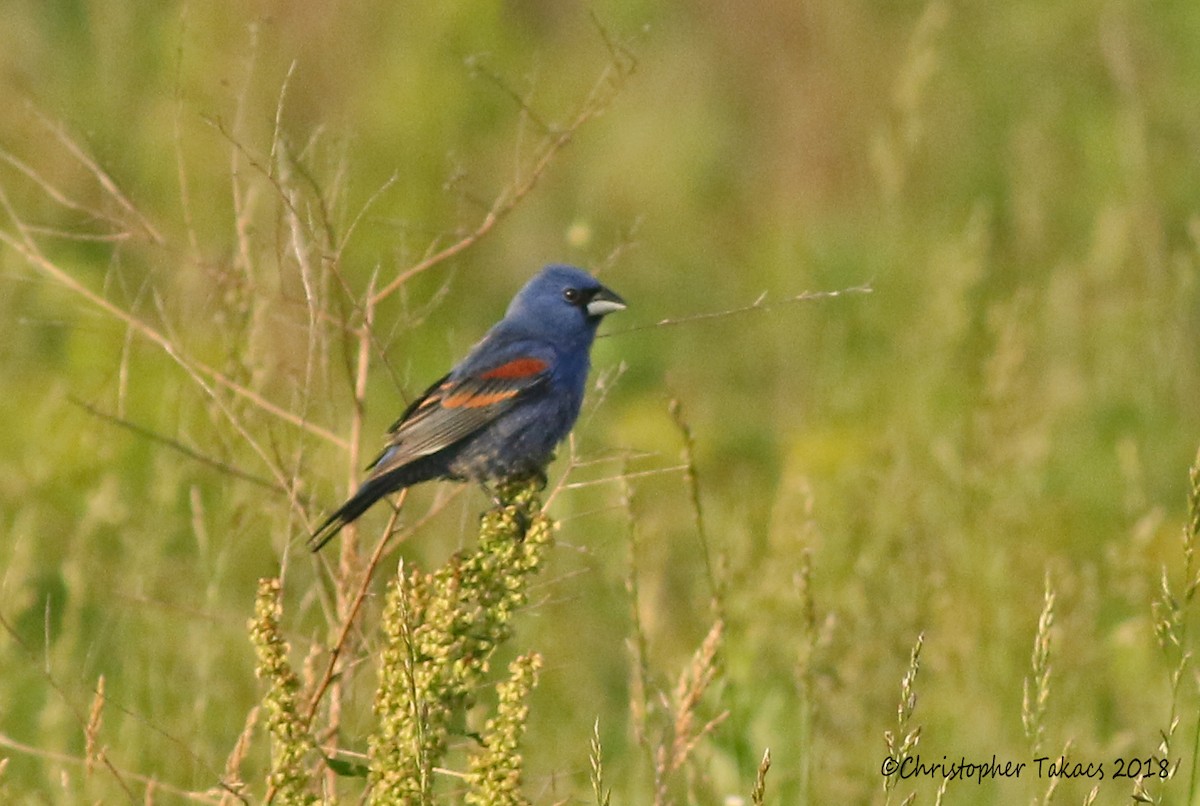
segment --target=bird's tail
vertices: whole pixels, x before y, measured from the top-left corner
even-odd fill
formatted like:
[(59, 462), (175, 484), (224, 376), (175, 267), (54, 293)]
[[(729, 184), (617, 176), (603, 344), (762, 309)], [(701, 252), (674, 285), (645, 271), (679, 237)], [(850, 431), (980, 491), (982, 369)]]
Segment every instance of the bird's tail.
[(397, 483), (398, 479), (384, 475), (366, 480), (355, 494), (338, 509), (330, 515), (310, 537), (307, 544), (312, 552), (318, 551), (337, 535), (343, 527), (357, 519), (378, 500), (386, 495), (407, 485), (402, 483)]

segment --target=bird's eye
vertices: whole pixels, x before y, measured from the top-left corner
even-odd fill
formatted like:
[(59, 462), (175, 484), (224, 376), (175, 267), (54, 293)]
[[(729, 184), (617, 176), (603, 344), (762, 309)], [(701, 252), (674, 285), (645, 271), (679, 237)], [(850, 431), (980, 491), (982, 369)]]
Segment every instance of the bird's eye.
[(563, 295), (564, 299), (569, 303), (576, 304), (581, 300), (581, 294), (579, 290), (574, 288), (568, 288), (564, 290)]

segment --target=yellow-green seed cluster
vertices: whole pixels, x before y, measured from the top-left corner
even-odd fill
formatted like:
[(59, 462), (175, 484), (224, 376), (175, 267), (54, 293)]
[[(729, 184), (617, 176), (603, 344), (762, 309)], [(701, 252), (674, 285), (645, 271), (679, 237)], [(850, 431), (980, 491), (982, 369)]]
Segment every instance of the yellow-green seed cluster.
[(267, 724), (271, 737), (271, 771), (268, 778), (268, 787), (274, 794), (274, 802), (281, 804), (306, 804), (318, 802), (305, 761), (315, 746), (299, 710), (300, 683), (288, 661), (289, 648), (280, 629), (282, 610), (280, 581), (275, 578), (259, 580), (254, 619), (250, 621), (251, 638), (257, 653), (256, 675), (269, 683), (269, 688), (263, 700), (268, 716)]
[[(502, 505), (483, 516), (478, 547), (459, 554), (433, 573), (402, 571), (389, 587), (382, 621), (386, 638), (375, 705), (379, 723), (370, 745), (372, 796), (379, 803), (422, 803), (432, 799), (434, 769), (445, 754), (452, 719), (472, 704), (472, 695), (483, 684), (494, 649), (511, 635), (513, 615), (526, 601), (529, 576), (538, 570), (553, 539), (550, 521), (542, 513), (536, 484), (528, 480), (504, 484), (497, 490)], [(511, 698), (532, 687), (532, 665), (525, 671), (513, 670)], [(514, 741), (505, 761), (491, 759), (484, 768), (520, 770)], [(504, 687), (496, 729), (508, 738), (516, 735), (506, 728), (505, 695)]]
[(496, 715), (487, 721), (483, 737), (483, 749), (471, 758), (469, 779), (471, 788), (466, 797), (466, 803), (478, 806), (517, 806), (528, 803), (521, 793), (522, 759), (519, 745), (525, 731), (529, 710), (527, 702), (530, 693), (535, 686), (542, 663), (541, 655), (534, 653), (518, 657), (509, 666), (509, 677), (498, 685), (498, 703)]

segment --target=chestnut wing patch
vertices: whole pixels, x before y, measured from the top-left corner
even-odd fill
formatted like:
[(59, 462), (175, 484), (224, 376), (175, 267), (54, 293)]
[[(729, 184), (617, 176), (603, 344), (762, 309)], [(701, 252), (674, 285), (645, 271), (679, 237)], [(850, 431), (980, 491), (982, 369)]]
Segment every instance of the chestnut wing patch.
[(371, 466), (372, 476), (380, 475), (422, 457), (446, 448), (482, 428), (511, 407), (519, 396), (545, 382), (548, 362), (535, 358), (518, 358), (476, 375), (460, 379), (443, 378), (409, 406), (404, 415), (392, 428), (389, 444)]
[(482, 373), (480, 377), (484, 379), (515, 379), (528, 378), (539, 375), (549, 368), (548, 362), (535, 358), (519, 358)]

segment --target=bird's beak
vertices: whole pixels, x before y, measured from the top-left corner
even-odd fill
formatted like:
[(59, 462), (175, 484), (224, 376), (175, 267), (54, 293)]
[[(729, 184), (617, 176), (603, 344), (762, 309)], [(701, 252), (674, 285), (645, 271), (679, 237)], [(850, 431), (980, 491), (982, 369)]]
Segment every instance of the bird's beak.
[(627, 307), (625, 301), (616, 293), (605, 287), (601, 286), (586, 304), (586, 309), (588, 316), (598, 318), (607, 314), (623, 310)]

